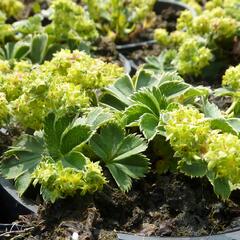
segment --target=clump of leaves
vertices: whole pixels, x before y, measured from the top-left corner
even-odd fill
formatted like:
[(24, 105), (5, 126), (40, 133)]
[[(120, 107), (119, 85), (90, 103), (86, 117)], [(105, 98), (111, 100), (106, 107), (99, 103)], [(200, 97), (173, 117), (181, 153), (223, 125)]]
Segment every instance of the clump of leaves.
[(117, 40), (118, 41), (127, 41), (132, 36), (136, 34), (143, 29), (150, 26), (154, 20), (154, 14), (152, 10), (156, 0), (142, 1), (144, 0), (134, 0), (130, 1), (122, 0), (109, 0), (105, 1), (89, 0), (84, 0), (88, 7), (89, 12), (91, 17), (96, 23), (101, 32), (109, 37)]
[(156, 135), (161, 132), (162, 116), (169, 109), (173, 107), (176, 102), (184, 104), (187, 103), (194, 103), (195, 99), (200, 96), (206, 96), (210, 93), (209, 89), (200, 86), (194, 88), (189, 84), (185, 83), (181, 77), (176, 72), (160, 73), (156, 75), (151, 73), (152, 72), (146, 69), (142, 69), (137, 74), (133, 82), (128, 76), (121, 77), (114, 85), (107, 88), (101, 99), (102, 103), (109, 105), (115, 109), (124, 110), (123, 115), (123, 119), (128, 126), (138, 126), (148, 140), (152, 140)]
[(148, 172), (149, 160), (143, 153), (147, 147), (146, 142), (140, 137), (134, 134), (127, 134), (123, 128), (113, 121), (111, 112), (97, 108), (92, 110), (85, 116), (74, 119), (68, 116), (58, 117), (52, 113), (47, 116), (45, 120), (44, 129), (43, 133), (37, 131), (34, 136), (30, 135), (23, 135), (19, 141), (5, 153), (5, 158), (1, 163), (1, 174), (8, 179), (15, 179), (15, 183), (18, 190), (21, 195), (25, 192), (32, 182), (41, 184), (41, 193), (46, 201), (53, 202), (60, 198), (64, 198), (79, 193), (83, 195), (101, 190), (107, 179), (103, 176), (102, 169), (96, 159), (103, 165), (107, 167), (119, 187), (124, 191), (128, 191), (131, 187), (132, 179), (138, 179), (142, 177)]
[(29, 34), (41, 33), (43, 31), (42, 22), (42, 17), (40, 14), (36, 14), (36, 15), (30, 17), (26, 19), (18, 21), (13, 23), (13, 27), (18, 36), (16, 37), (21, 38)]

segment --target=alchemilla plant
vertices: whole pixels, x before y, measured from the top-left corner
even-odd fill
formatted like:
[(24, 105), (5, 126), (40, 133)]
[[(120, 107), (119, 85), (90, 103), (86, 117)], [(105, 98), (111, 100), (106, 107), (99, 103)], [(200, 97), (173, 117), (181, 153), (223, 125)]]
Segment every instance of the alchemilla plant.
[[(211, 71), (215, 68), (215, 71), (220, 71), (221, 67), (228, 61), (229, 55), (232, 50), (235, 41), (238, 36), (239, 30), (239, 19), (235, 18), (235, 16), (230, 13), (226, 4), (217, 4), (213, 1), (209, 1), (205, 10), (202, 11), (197, 17), (193, 17), (189, 11), (183, 11), (177, 21), (176, 31), (169, 33), (164, 29), (155, 29), (155, 39), (159, 44), (164, 46), (168, 49), (164, 56), (167, 66), (177, 70), (181, 74), (187, 76), (198, 76), (203, 74), (204, 70)], [(215, 3), (216, 7), (209, 7)]]
[[(190, 178), (202, 178), (210, 183), (217, 197), (224, 200), (228, 199), (233, 191), (240, 188), (240, 119), (240, 65), (237, 64), (239, 55), (239, 37), (240, 23), (236, 0), (216, 0), (208, 1), (203, 8), (202, 3), (191, 0), (183, 1), (195, 8), (198, 14), (194, 16), (188, 11), (182, 11), (177, 20), (175, 30), (169, 33), (166, 28), (155, 29), (154, 38), (161, 47), (161, 55), (157, 57), (148, 56), (146, 63), (138, 68), (134, 74), (127, 74), (117, 61), (113, 64), (111, 59), (116, 59), (117, 55), (105, 57), (106, 61), (91, 55), (91, 50), (98, 50), (98, 44), (105, 44), (110, 41), (115, 50), (115, 43), (130, 42), (145, 30), (156, 25), (155, 0), (147, 1), (136, 0), (128, 1), (108, 0), (104, 1), (86, 0), (80, 2), (69, 0), (55, 0), (46, 2), (46, 8), (43, 12), (37, 8), (38, 4), (31, 8), (31, 16), (26, 19), (17, 20), (24, 11), (22, 2), (17, 1), (1, 1), (0, 6), (0, 101), (0, 119), (1, 129), (8, 134), (14, 128), (18, 130), (12, 139), (11, 146), (4, 146), (0, 167), (1, 176), (14, 182), (16, 188), (22, 197), (30, 187), (40, 190), (43, 200), (50, 203), (69, 197), (90, 195), (114, 186), (126, 193), (134, 187), (137, 180), (147, 181), (149, 175), (175, 173), (184, 175)], [(215, 89), (204, 86), (197, 86), (195, 81), (192, 85), (186, 80), (204, 79), (211, 75), (215, 81), (215, 75), (222, 75), (222, 87)], [(219, 96), (227, 102), (223, 104), (218, 103)]]
[(124, 41), (128, 40), (131, 35), (135, 36), (134, 35), (141, 31), (145, 28), (149, 27), (154, 21), (154, 13), (152, 10), (156, 0), (145, 1), (141, 0), (126, 1), (124, 0), (109, 0), (100, 2), (95, 0), (83, 0), (87, 5), (90, 15), (96, 23), (96, 25), (103, 34), (110, 38), (115, 39), (119, 41)]
[(123, 74), (123, 69), (113, 64), (109, 64), (97, 59), (92, 58), (83, 52), (75, 51), (72, 53), (68, 50), (62, 50), (53, 57), (52, 61), (47, 61), (40, 66), (35, 66), (27, 62), (19, 62), (13, 63), (11, 67), (9, 61), (1, 61), (1, 92), (5, 94), (9, 109), (12, 119), (26, 128), (41, 129), (44, 118), (50, 111), (58, 111), (59, 115), (70, 111), (74, 112), (90, 105), (91, 91), (108, 85)]

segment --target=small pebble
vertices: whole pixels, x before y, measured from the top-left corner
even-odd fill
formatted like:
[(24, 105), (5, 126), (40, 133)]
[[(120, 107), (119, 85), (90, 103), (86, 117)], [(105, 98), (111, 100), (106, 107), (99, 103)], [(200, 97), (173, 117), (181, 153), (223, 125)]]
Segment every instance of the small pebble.
[(78, 240), (79, 238), (79, 234), (76, 232), (74, 232), (71, 237), (71, 240)]

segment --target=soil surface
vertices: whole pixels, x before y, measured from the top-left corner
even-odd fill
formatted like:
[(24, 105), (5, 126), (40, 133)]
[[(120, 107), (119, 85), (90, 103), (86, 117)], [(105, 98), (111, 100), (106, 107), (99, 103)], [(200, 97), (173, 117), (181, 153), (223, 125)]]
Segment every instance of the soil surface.
[(80, 240), (116, 240), (116, 232), (129, 232), (138, 234), (144, 236), (189, 236), (210, 235), (234, 228), (240, 225), (240, 203), (239, 192), (233, 192), (230, 200), (224, 202), (219, 200), (215, 195), (209, 182), (205, 179), (191, 179), (181, 174), (169, 173), (161, 176), (153, 174), (143, 181), (136, 183), (128, 194), (123, 193), (113, 186), (106, 186), (102, 192), (98, 193), (93, 196), (84, 198), (77, 197), (70, 199), (59, 201), (53, 205), (41, 206), (38, 216), (21, 216), (18, 224), (25, 227), (21, 232), (16, 231), (11, 233), (11, 231), (0, 234), (0, 239), (24, 239), (28, 240), (41, 239), (49, 239), (56, 240), (69, 239), (73, 232), (78, 232)]

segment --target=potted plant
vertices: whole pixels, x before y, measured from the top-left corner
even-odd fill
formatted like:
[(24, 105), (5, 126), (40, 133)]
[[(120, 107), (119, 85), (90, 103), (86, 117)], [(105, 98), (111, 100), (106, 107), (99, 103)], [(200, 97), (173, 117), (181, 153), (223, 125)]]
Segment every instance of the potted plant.
[[(238, 21), (231, 2), (208, 2), (204, 7), (211, 10), (204, 10), (195, 18), (187, 11), (183, 11), (177, 21), (177, 30), (163, 28), (155, 30), (155, 38), (164, 48), (160, 57), (148, 57), (147, 63), (137, 69), (133, 77), (125, 73), (123, 68), (116, 65), (106, 44), (90, 37), (92, 32), (114, 36), (112, 45), (119, 35), (123, 43), (141, 32), (142, 22), (146, 23), (153, 19), (153, 1), (148, 5), (139, 1), (122, 2), (116, 1), (103, 2), (85, 1), (79, 5), (69, 0), (54, 0), (52, 4), (48, 22), (44, 25), (40, 15), (9, 25), (3, 20), (3, 26), (13, 29), (10, 35), (3, 39), (0, 66), (0, 97), (1, 151), (0, 174), (5, 180), (1, 180), (3, 206), (10, 205), (11, 221), (21, 214), (36, 213), (36, 205), (40, 205), (37, 214), (22, 216), (12, 225), (4, 224), (0, 226), (7, 229), (0, 237), (27, 239), (35, 238), (44, 239), (154, 239), (184, 238), (201, 239), (237, 239), (239, 232), (240, 141), (239, 98), (240, 81), (239, 65), (229, 67), (224, 63), (224, 71), (209, 71), (213, 80), (222, 81), (222, 87), (215, 89), (215, 85), (203, 86), (189, 80), (197, 80), (197, 76), (202, 76), (208, 66), (220, 59), (235, 63), (238, 59), (231, 59), (235, 51), (225, 51), (228, 46), (230, 50), (237, 49), (228, 43), (237, 43)], [(110, 26), (109, 19), (114, 16), (118, 26), (119, 14), (124, 20), (122, 29)], [(110, 64), (87, 54), (89, 44)], [(98, 21), (90, 17), (95, 11), (103, 14)], [(56, 53), (49, 49), (56, 44), (62, 49)], [(20, 200), (16, 195), (16, 191), (30, 201)], [(125, 17), (134, 17), (140, 21), (126, 21)], [(4, 200), (6, 189), (9, 193), (11, 200)], [(102, 10), (107, 3), (112, 7), (109, 15), (109, 9)], [(57, 13), (61, 13), (61, 21), (55, 17)], [(135, 33), (127, 36), (125, 30)], [(9, 190), (14, 185), (16, 190)]]

